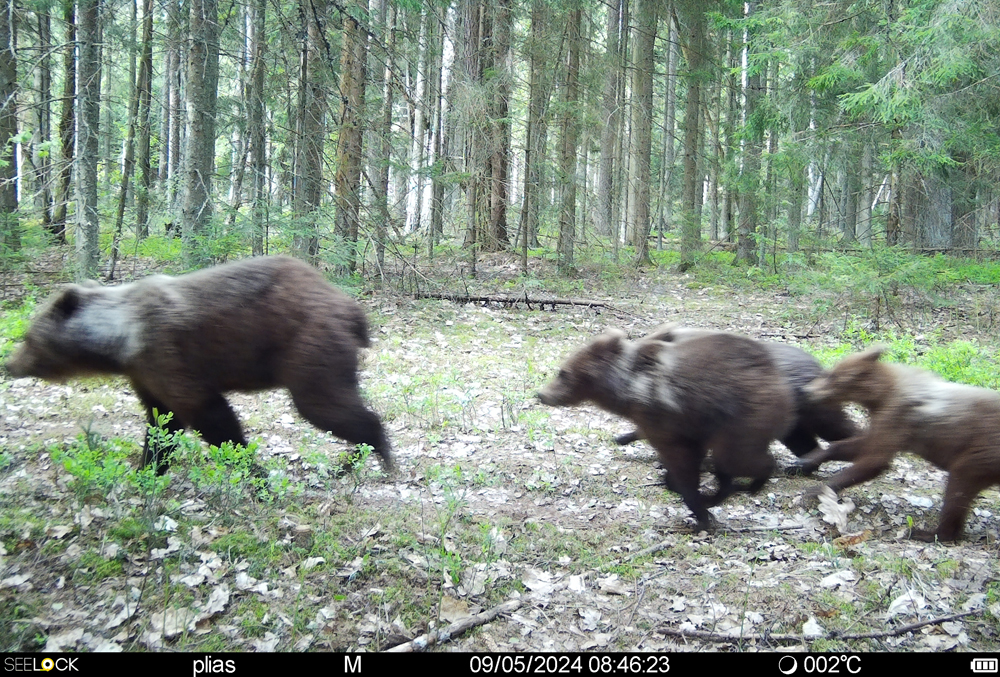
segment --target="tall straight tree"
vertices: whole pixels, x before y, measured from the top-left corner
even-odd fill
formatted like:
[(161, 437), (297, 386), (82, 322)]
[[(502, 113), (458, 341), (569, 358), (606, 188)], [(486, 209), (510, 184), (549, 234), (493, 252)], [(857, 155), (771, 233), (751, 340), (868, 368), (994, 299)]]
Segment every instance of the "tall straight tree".
[(654, 52), (657, 18), (654, 0), (638, 0), (636, 11), (635, 37), (633, 41), (632, 100), (632, 117), (631, 128), (633, 137), (630, 178), (630, 212), (636, 265), (650, 264), (648, 241), (650, 229), (650, 170), (652, 139), (652, 123)]
[(545, 0), (532, 0), (530, 36), (526, 45), (530, 61), (529, 100), (528, 118), (525, 133), (524, 180), (519, 230), (519, 240), (521, 247), (522, 270), (527, 273), (527, 250), (533, 234), (537, 232), (540, 185), (545, 150), (543, 142), (545, 122), (550, 95), (552, 62), (549, 45), (545, 38), (545, 28), (549, 23), (551, 12)]
[[(152, 23), (152, 0), (143, 0), (144, 4), (143, 36), (139, 64), (130, 102), (127, 134), (123, 158), (119, 196), (113, 233), (111, 259), (107, 273), (107, 279), (114, 279), (116, 266), (120, 253), (119, 249), (122, 236), (125, 208), (129, 192), (139, 192), (136, 237), (144, 237), (145, 222), (148, 217), (148, 190), (150, 178), (149, 159), (149, 125)], [(143, 185), (139, 186), (138, 191), (133, 187), (132, 175), (135, 168), (136, 138), (138, 130), (142, 147), (141, 154)]]
[(489, 234), (485, 243), (488, 249), (495, 251), (509, 248), (509, 239), (507, 231), (507, 211), (509, 191), (509, 171), (511, 147), (511, 128), (509, 115), (512, 80), (512, 68), (510, 60), (511, 21), (511, 0), (498, 0), (494, 6), (493, 36), (490, 59), (492, 63), (488, 104), (490, 120), (490, 153), (487, 161), (490, 178), (489, 219)]
[(470, 254), (471, 271), (474, 275), (477, 250), (497, 251), (509, 247), (506, 216), (510, 145), (510, 127), (508, 119), (511, 77), (509, 61), (510, 39), (510, 3), (506, 0), (497, 4), (476, 0), (466, 0), (463, 15), (464, 31), (462, 80), (464, 84), (461, 107), (466, 130), (465, 148), (467, 205), (469, 210), (469, 227), (466, 232), (465, 245)]
[(602, 232), (609, 235), (616, 233), (617, 216), (614, 212), (615, 199), (614, 190), (618, 142), (618, 136), (621, 124), (621, 109), (619, 105), (619, 97), (624, 65), (621, 53), (621, 16), (625, 0), (611, 0), (607, 5), (606, 32), (606, 46), (604, 60), (606, 74), (604, 80), (602, 100), (602, 117), (604, 125), (602, 131), (598, 183), (598, 205), (599, 227)]
[(694, 265), (694, 258), (701, 244), (701, 224), (699, 210), (701, 195), (699, 189), (702, 184), (698, 168), (698, 151), (701, 132), (701, 93), (706, 45), (706, 7), (704, 3), (693, 0), (686, 0), (683, 4), (684, 14), (683, 19), (686, 36), (685, 55), (687, 63), (687, 71), (684, 78), (687, 89), (687, 99), (685, 108), (683, 152), (684, 179), (682, 193), (682, 228), (681, 251), (679, 269), (684, 272)]
[(189, 0), (190, 8), (186, 99), (187, 107), (188, 138), (185, 155), (182, 224), (183, 248), (185, 263), (189, 268), (207, 262), (197, 241), (205, 232), (212, 216), (212, 179), (214, 171), (215, 141), (215, 122), (219, 67), (219, 32), (217, 0)]
[(164, 77), (170, 81), (168, 106), (169, 112), (169, 123), (166, 135), (169, 139), (166, 167), (166, 200), (171, 212), (176, 213), (178, 206), (178, 195), (180, 188), (183, 159), (181, 137), (186, 126), (182, 121), (187, 117), (182, 104), (185, 97), (183, 92), (184, 72), (186, 63), (183, 57), (185, 51), (182, 38), (186, 4), (192, 0), (171, 0), (167, 5), (167, 53), (168, 61)]
[(578, 7), (569, 9), (567, 17), (567, 50), (566, 71), (562, 102), (563, 106), (559, 168), (559, 189), (561, 198), (557, 254), (558, 270), (564, 274), (573, 271), (576, 219), (577, 162), (579, 130), (578, 112), (579, 89), (582, 10)]
[(675, 154), (676, 102), (676, 90), (678, 66), (678, 51), (677, 46), (678, 38), (677, 25), (674, 19), (673, 2), (668, 2), (666, 16), (667, 27), (666, 68), (664, 108), (663, 148), (660, 175), (657, 225), (658, 237), (658, 248), (662, 248), (662, 236), (665, 227), (671, 225), (673, 196), (671, 190), (672, 179), (674, 174)]
[(253, 255), (262, 255), (264, 251), (264, 228), (266, 208), (267, 177), (264, 79), (266, 66), (264, 57), (267, 38), (265, 33), (266, 21), (266, 0), (254, 0), (251, 9), (252, 14), (250, 24), (252, 34), (250, 38), (251, 45), (250, 86), (246, 103), (248, 120), (247, 125), (250, 147), (250, 160), (252, 176), (251, 221), (251, 250)]
[(100, 0), (78, 0), (79, 18), (78, 36), (79, 44), (77, 93), (79, 110), (79, 122), (76, 161), (77, 191), (77, 218), (76, 245), (77, 259), (76, 276), (78, 280), (96, 279), (98, 271), (99, 241), (98, 178), (101, 66), (99, 44)]
[(475, 276), (480, 241), (487, 224), (486, 143), (489, 137), (487, 115), (485, 109), (485, 95), (482, 85), (486, 58), (486, 45), (492, 38), (491, 14), (483, 0), (464, 0), (462, 22), (463, 33), (462, 48), (462, 91), (460, 107), (465, 129), (464, 155), (466, 179), (465, 184), (468, 223), (463, 244), (469, 254), (471, 276)]
[[(378, 0), (377, 25), (380, 30), (381, 41), (374, 44), (381, 44), (382, 50), (371, 49), (369, 55), (372, 62), (372, 88), (382, 94), (379, 123), (373, 131), (370, 147), (370, 173), (373, 179), (373, 203), (376, 226), (375, 244), (379, 270), (383, 271), (385, 247), (389, 223), (391, 219), (388, 203), (389, 172), (392, 148), (392, 115), (395, 90), (393, 82), (396, 29), (396, 7), (390, 5), (389, 0)], [(430, 234), (430, 253), (433, 257), (433, 223)], [(435, 172), (435, 197), (437, 189), (437, 181)]]
[(139, 184), (136, 192), (136, 221), (137, 237), (141, 239), (148, 236), (149, 197), (152, 182), (151, 167), (151, 110), (153, 0), (143, 0), (143, 23), (139, 73), (138, 110), (138, 152), (137, 162), (139, 173)]
[(76, 59), (75, 51), (76, 33), (75, 0), (63, 0), (63, 14), (66, 27), (66, 39), (62, 48), (63, 56), (63, 89), (60, 103), (61, 107), (59, 125), (60, 149), (60, 167), (54, 199), (54, 207), (52, 228), (58, 242), (66, 243), (66, 228), (67, 206), (71, 198), (72, 169), (74, 160), (75, 137)]
[(342, 13), (342, 50), (340, 66), (340, 92), (341, 96), (340, 125), (337, 150), (337, 167), (335, 177), (335, 195), (336, 207), (335, 226), (336, 234), (347, 243), (347, 269), (353, 273), (357, 265), (357, 244), (359, 231), (361, 174), (363, 146), (363, 123), (365, 87), (366, 35), (352, 12), (362, 13), (367, 11), (367, 4), (363, 1), (349, 5)]
[[(449, 99), (451, 78), (447, 80), (448, 86), (445, 85), (445, 73), (444, 40), (446, 40), (446, 31), (441, 32), (442, 43), (440, 67), (437, 72), (438, 79), (435, 97), (434, 167), (432, 177), (431, 220), (428, 232), (428, 248), (429, 258), (433, 260), (435, 242), (440, 240), (443, 234), (445, 203), (445, 181), (443, 175), (450, 167), (449, 152), (449, 125), (445, 123), (449, 110), (447, 103)], [(445, 17), (450, 16), (449, 12), (445, 9)], [(384, 261), (379, 258), (380, 267)], [(384, 249), (379, 254), (384, 255)]]
[(14, 44), (14, 2), (8, 1), (0, 19), (0, 145), (0, 208), (0, 236), (4, 250), (17, 251), (21, 246), (20, 224), (17, 212), (18, 207), (17, 190), (17, 165), (14, 139), (17, 135), (17, 105), (16, 101), (17, 81), (17, 67)]
[(58, 239), (60, 229), (54, 228), (52, 222), (51, 169), (51, 155), (43, 150), (43, 143), (49, 140), (51, 133), (51, 20), (48, 8), (35, 11), (35, 15), (40, 56), (34, 69), (35, 111), (32, 144), (33, 186), (36, 207), (41, 219), (42, 226)]
[(411, 93), (410, 115), (411, 131), (409, 158), (409, 170), (406, 177), (406, 222), (405, 229), (407, 233), (419, 230), (423, 211), (424, 183), (424, 167), (429, 109), (425, 102), (431, 87), (430, 81), (431, 60), (432, 24), (436, 25), (437, 21), (432, 19), (431, 9), (424, 4), (419, 14), (418, 40), (416, 46), (417, 52), (408, 73)]
[[(318, 252), (318, 241), (316, 215), (323, 193), (323, 149), (326, 133), (325, 117), (326, 107), (327, 71), (324, 54), (326, 46), (324, 35), (327, 19), (327, 8), (325, 0), (303, 0), (300, 5), (300, 15), (305, 23), (300, 58), (299, 103), (297, 122), (294, 198), (293, 204), (298, 223), (293, 239), (293, 253), (301, 259), (313, 260)], [(344, 45), (348, 44), (348, 18), (345, 14)]]
[(740, 213), (737, 234), (736, 262), (753, 263), (757, 261), (755, 242), (757, 235), (760, 209), (759, 202), (761, 158), (764, 140), (764, 126), (758, 118), (758, 110), (763, 96), (764, 80), (761, 75), (761, 67), (756, 56), (757, 46), (756, 32), (751, 28), (757, 6), (756, 0), (751, 0), (745, 4), (748, 23), (744, 59), (746, 74), (744, 138), (745, 146), (740, 182)]

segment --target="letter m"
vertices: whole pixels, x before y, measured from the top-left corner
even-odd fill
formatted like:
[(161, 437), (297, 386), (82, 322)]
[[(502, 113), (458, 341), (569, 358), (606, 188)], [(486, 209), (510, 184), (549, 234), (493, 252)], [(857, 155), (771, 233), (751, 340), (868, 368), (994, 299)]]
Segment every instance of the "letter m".
[(352, 658), (349, 656), (345, 656), (344, 669), (345, 673), (361, 673), (361, 656), (355, 656), (352, 663)]

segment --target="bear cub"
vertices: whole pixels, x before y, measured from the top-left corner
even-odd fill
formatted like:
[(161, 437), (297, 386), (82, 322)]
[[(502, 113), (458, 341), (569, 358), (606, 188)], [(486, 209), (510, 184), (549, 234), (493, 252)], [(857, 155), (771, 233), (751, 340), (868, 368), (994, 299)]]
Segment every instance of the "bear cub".
[(871, 421), (866, 431), (852, 438), (832, 443), (827, 449), (814, 452), (803, 459), (817, 464), (827, 460), (853, 461), (852, 465), (830, 478), (826, 484), (835, 491), (870, 480), (888, 469), (897, 453), (909, 450), (949, 473), (939, 523), (935, 531), (914, 531), (910, 536), (920, 540), (954, 541), (960, 537), (969, 510), (976, 497), (985, 489), (1000, 482), (1000, 394), (992, 390), (948, 382), (927, 370), (879, 361), (885, 348), (875, 347), (846, 358), (810, 385), (809, 390), (818, 402), (833, 403), (855, 402), (869, 410)]
[[(317, 270), (291, 257), (253, 257), (176, 277), (156, 275), (122, 286), (70, 285), (53, 295), (35, 316), (23, 342), (5, 366), (13, 376), (62, 381), (72, 377), (103, 374), (127, 376), (146, 410), (150, 424), (156, 424), (152, 411), (174, 414), (168, 430), (195, 429), (213, 446), (227, 441), (247, 445), (238, 419), (223, 394), (287, 387), (300, 414), (312, 424), (353, 444), (368, 443), (378, 453), (386, 470), (392, 470), (390, 447), (379, 417), (365, 406), (358, 389), (358, 350), (369, 345), (366, 317), (358, 303), (328, 284)], [(158, 472), (165, 472), (169, 449), (153, 449), (147, 433), (142, 463), (158, 463)]]
[[(714, 333), (675, 343), (652, 339), (629, 341), (623, 332), (614, 330), (600, 336), (566, 360), (555, 379), (537, 394), (542, 403), (552, 406), (571, 406), (590, 401), (603, 409), (631, 420), (656, 450), (667, 475), (668, 488), (680, 494), (702, 530), (713, 527), (707, 508), (718, 504), (738, 489), (732, 480), (736, 477), (752, 478), (747, 491), (756, 492), (767, 482), (775, 467), (768, 448), (771, 440), (783, 437), (791, 424), (792, 392), (767, 350), (751, 339), (732, 334)], [(703, 496), (699, 491), (700, 465), (711, 448), (715, 464), (715, 472), (719, 487), (715, 496)]]
[[(781, 374), (792, 388), (793, 398), (794, 426), (779, 441), (796, 456), (801, 457), (819, 448), (818, 438), (829, 442), (850, 438), (858, 433), (858, 427), (846, 414), (840, 405), (812, 401), (805, 390), (808, 384), (823, 373), (822, 365), (812, 356), (796, 346), (774, 342), (762, 341), (758, 343), (767, 349)], [(659, 326), (646, 335), (644, 339), (675, 342), (722, 332), (679, 326), (673, 322)], [(819, 466), (800, 462), (786, 470), (798, 474), (810, 474)], [(627, 445), (641, 438), (636, 430), (616, 436), (615, 440), (618, 444)]]

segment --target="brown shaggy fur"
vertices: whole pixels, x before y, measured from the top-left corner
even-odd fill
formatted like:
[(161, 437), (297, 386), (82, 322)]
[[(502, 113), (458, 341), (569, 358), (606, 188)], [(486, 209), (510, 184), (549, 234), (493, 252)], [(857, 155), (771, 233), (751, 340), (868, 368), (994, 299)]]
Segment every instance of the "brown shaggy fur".
[[(787, 344), (762, 341), (761, 345), (767, 349), (781, 374), (793, 389), (794, 425), (780, 440), (796, 457), (802, 457), (818, 448), (818, 438), (829, 442), (850, 438), (858, 433), (858, 427), (845, 413), (842, 406), (815, 402), (808, 396), (805, 389), (808, 384), (823, 373), (822, 367), (816, 359), (800, 348)], [(656, 327), (644, 339), (674, 342), (721, 332), (679, 326), (673, 322)], [(637, 430), (615, 437), (616, 443), (624, 445), (629, 444), (641, 438)], [(807, 475), (819, 466), (800, 462), (790, 469)]]
[[(610, 412), (624, 416), (637, 425), (640, 434), (657, 450), (662, 465), (667, 469), (668, 486), (681, 495), (702, 529), (712, 527), (707, 508), (716, 505), (736, 490), (733, 477), (752, 477), (749, 491), (758, 491), (772, 474), (775, 464), (767, 448), (771, 440), (784, 436), (789, 424), (792, 394), (767, 351), (752, 340), (735, 335), (717, 333), (675, 343), (645, 339), (632, 343), (618, 330), (600, 336), (570, 357), (563, 365), (556, 378), (537, 395), (544, 404), (555, 406), (570, 406), (589, 401)], [(710, 448), (713, 454), (719, 489), (715, 495), (707, 498), (699, 493), (700, 466)]]
[[(23, 343), (6, 365), (11, 374), (59, 381), (88, 374), (120, 374), (128, 377), (154, 424), (152, 411), (172, 412), (171, 431), (186, 427), (198, 430), (209, 444), (246, 443), (240, 424), (223, 394), (232, 391), (254, 391), (286, 386), (300, 414), (314, 425), (352, 443), (371, 444), (388, 470), (392, 464), (389, 445), (379, 418), (363, 404), (358, 387), (358, 349), (369, 345), (364, 311), (351, 298), (330, 286), (314, 268), (289, 257), (251, 258), (177, 277), (158, 275), (117, 287), (70, 285), (54, 295), (35, 317)], [(168, 450), (151, 449), (147, 435), (143, 464), (164, 460)]]
[(832, 403), (855, 402), (870, 410), (871, 422), (866, 432), (850, 439), (833, 443), (825, 450), (815, 452), (806, 458), (818, 463), (828, 460), (854, 460), (853, 465), (833, 476), (826, 484), (835, 491), (872, 479), (887, 470), (898, 451), (911, 451), (949, 473), (939, 524), (935, 532), (914, 531), (912, 537), (924, 540), (954, 541), (959, 538), (971, 505), (980, 492), (1000, 481), (1000, 394), (991, 390), (948, 382), (925, 370), (878, 361), (884, 349), (878, 347), (848, 357), (808, 387), (817, 400)]

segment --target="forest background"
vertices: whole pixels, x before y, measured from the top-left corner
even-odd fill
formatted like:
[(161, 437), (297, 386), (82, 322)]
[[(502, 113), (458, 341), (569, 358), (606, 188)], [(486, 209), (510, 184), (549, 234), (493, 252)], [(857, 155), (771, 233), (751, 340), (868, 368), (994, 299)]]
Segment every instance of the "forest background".
[(797, 252), (838, 247), (855, 252), (884, 244), (969, 255), (995, 243), (1000, 198), (995, 188), (1000, 159), (1000, 5), (993, 0), (812, 2), (687, 2), (662, 0), (446, 2), (231, 1), (8, 0), (0, 19), (0, 138), (3, 142), (0, 224), (5, 265), (48, 243), (73, 243), (75, 277), (114, 279), (121, 253), (162, 255), (187, 269), (250, 254), (286, 252), (348, 272), (440, 251), (461, 257), (463, 271), (473, 274), (483, 253), (518, 250), (524, 272), (530, 256), (555, 261), (561, 273), (573, 270), (582, 254), (620, 263), (649, 264), (651, 235), (685, 271), (709, 248), (734, 250), (735, 262), (795, 264)]

